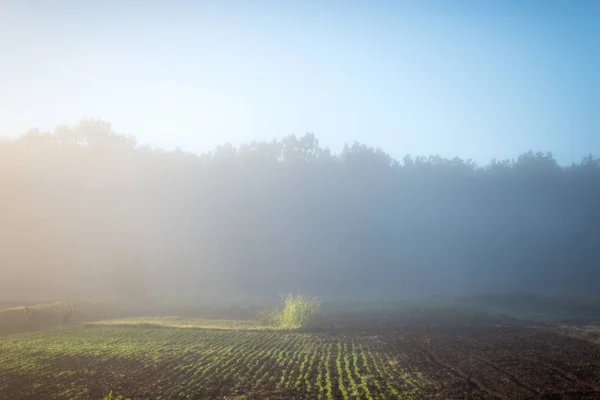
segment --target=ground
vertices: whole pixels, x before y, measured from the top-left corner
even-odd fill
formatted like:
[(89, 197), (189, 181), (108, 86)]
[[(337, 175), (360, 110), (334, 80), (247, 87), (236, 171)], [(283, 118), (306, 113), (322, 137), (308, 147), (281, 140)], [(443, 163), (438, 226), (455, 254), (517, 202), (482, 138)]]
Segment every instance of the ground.
[(63, 326), (29, 332), (0, 335), (0, 399), (101, 399), (110, 392), (136, 399), (376, 399), (380, 398), (431, 399), (600, 399), (600, 346), (597, 326), (544, 324), (485, 314), (414, 309), (410, 312), (350, 313), (322, 317), (313, 327), (302, 332), (264, 329), (252, 322), (209, 321), (191, 318), (140, 318)]

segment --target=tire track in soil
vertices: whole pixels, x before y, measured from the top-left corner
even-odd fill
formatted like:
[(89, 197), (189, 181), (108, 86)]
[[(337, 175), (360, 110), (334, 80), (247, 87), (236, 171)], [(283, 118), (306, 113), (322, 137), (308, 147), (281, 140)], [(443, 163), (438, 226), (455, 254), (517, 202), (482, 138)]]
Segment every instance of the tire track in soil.
[(505, 399), (505, 397), (488, 387), (469, 376), (459, 369), (451, 366), (442, 361), (429, 350), (423, 346), (415, 343), (414, 346), (418, 349), (428, 358), (430, 362), (444, 369), (470, 387), (481, 393), (485, 394), (495, 399)]
[[(536, 343), (540, 350), (544, 349), (544, 354), (550, 353), (551, 354), (556, 352), (559, 345), (562, 344), (562, 348), (568, 348), (573, 351), (576, 351), (578, 356), (582, 356), (585, 355), (586, 363), (592, 365), (600, 370), (600, 363), (597, 361), (600, 360), (600, 346), (595, 345), (577, 338), (566, 337), (549, 331), (542, 330), (538, 330), (529, 335), (519, 334), (514, 336), (524, 342), (532, 342)], [(555, 340), (559, 337), (560, 341)], [(593, 352), (596, 356), (592, 356)]]
[(516, 385), (531, 392), (534, 395), (540, 395), (543, 393), (539, 390), (534, 388), (509, 371), (505, 370), (494, 363), (467, 350), (461, 348), (457, 346), (449, 346), (452, 348), (467, 355), (472, 358), (481, 362), (487, 365), (498, 372), (506, 376)]
[[(452, 374), (450, 380), (447, 374), (448, 370), (431, 361), (430, 357), (416, 347), (419, 347), (413, 343), (418, 341), (407, 332), (403, 332), (400, 336), (382, 336), (383, 342), (375, 347), (380, 351), (384, 352), (402, 353), (406, 360), (406, 364), (414, 366), (413, 371), (417, 370), (426, 378), (429, 383), (428, 387), (424, 390), (421, 397), (425, 399), (440, 398), (446, 399), (455, 398), (464, 398), (466, 390), (468, 393), (468, 398), (472, 400), (476, 398), (486, 398), (486, 393), (477, 391), (477, 389), (467, 383), (465, 379)], [(455, 387), (456, 383), (460, 384), (461, 388)], [(478, 393), (480, 397), (476, 397), (475, 393)]]
[(573, 374), (551, 364), (537, 359), (524, 356), (518, 356), (521, 358), (530, 362), (544, 366), (544, 367), (553, 371), (565, 379), (574, 383), (574, 384), (592, 389), (600, 396), (600, 386), (592, 382), (582, 379), (578, 378)]
[[(519, 365), (530, 364), (535, 371), (548, 370), (568, 383), (577, 386), (571, 389), (577, 392), (577, 387), (587, 392), (591, 389), (596, 393), (596, 397), (600, 398), (600, 385), (582, 377), (578, 377), (575, 373), (566, 370), (540, 358), (540, 356), (552, 361), (552, 355), (559, 351), (559, 359), (572, 360), (572, 356), (565, 358), (564, 348), (559, 347), (560, 342), (556, 342), (557, 335), (551, 332), (531, 330), (526, 335), (522, 329), (518, 331), (513, 331), (510, 336), (504, 335), (485, 336), (474, 341), (472, 337), (458, 336), (455, 341), (461, 345), (465, 343), (476, 345), (476, 349), (485, 353), (494, 350), (497, 355), (501, 355), (509, 361), (515, 362)], [(508, 351), (507, 348), (514, 348), (515, 339), (520, 342), (519, 348), (527, 349), (532, 356), (523, 355), (524, 351)], [(588, 357), (583, 362), (575, 364), (566, 364), (566, 366), (577, 369), (582, 368), (589, 368)], [(557, 388), (556, 382), (552, 381), (557, 390), (550, 393), (559, 393), (568, 392), (567, 388)], [(576, 346), (576, 359), (582, 351), (579, 347), (580, 343), (570, 343)], [(597, 378), (598, 374), (588, 372), (587, 374)], [(548, 395), (550, 392), (539, 391)], [(492, 343), (500, 341), (501, 345)]]
[[(477, 375), (481, 370), (470, 371), (461, 369), (460, 364), (467, 362), (460, 353), (451, 348), (442, 341), (448, 337), (446, 331), (441, 339), (437, 338), (435, 346), (441, 346), (443, 358), (450, 357), (451, 361), (443, 361), (431, 350), (423, 346), (423, 334), (416, 335), (411, 329), (406, 329), (400, 336), (392, 339), (395, 350), (401, 351), (405, 354), (404, 361), (406, 365), (413, 365), (429, 380), (430, 385), (425, 392), (429, 394), (429, 398), (438, 397), (443, 394), (444, 398), (463, 398), (469, 387), (472, 391), (467, 397), (473, 399), (474, 393), (478, 393), (485, 398), (515, 398), (515, 391), (516, 387), (513, 382), (502, 381), (510, 384), (510, 388), (501, 385), (505, 390), (501, 391), (496, 387), (497, 381), (492, 377), (498, 377), (497, 372), (491, 369), (483, 373), (482, 379)], [(519, 388), (518, 398), (526, 397), (532, 393)], [(444, 375), (445, 371), (458, 380), (448, 380), (448, 375)], [(461, 389), (456, 387), (457, 381), (465, 386)], [(431, 356), (438, 362), (433, 362)], [(481, 361), (472, 360), (478, 363)]]
[[(572, 373), (567, 371), (560, 367), (559, 367), (535, 357), (531, 357), (520, 354), (517, 354), (509, 352), (505, 349), (497, 345), (485, 343), (485, 348), (494, 349), (499, 354), (501, 354), (511, 360), (517, 361), (522, 360), (526, 361), (532, 364), (541, 366), (552, 371), (564, 379), (588, 390), (591, 389), (600, 394), (600, 385), (594, 383), (577, 377)], [(475, 358), (476, 356), (471, 352), (460, 347), (459, 350), (467, 353)], [(465, 340), (469, 338), (461, 338)]]
[[(590, 389), (594, 390), (594, 398), (600, 399), (600, 394), (597, 389), (596, 379), (600, 382), (600, 370), (596, 368), (600, 347), (595, 347), (580, 341), (566, 340), (551, 332), (538, 331), (535, 327), (523, 326), (503, 326), (493, 325), (480, 327), (463, 327), (459, 329), (444, 327), (428, 332), (438, 339), (440, 345), (458, 343), (462, 349), (463, 345), (471, 346), (484, 359), (499, 367), (487, 358), (490, 348), (498, 351), (493, 353), (503, 360), (506, 358), (501, 355), (506, 355), (511, 366), (507, 371), (525, 383), (535, 387), (540, 394), (536, 395), (528, 391), (519, 396), (507, 391), (503, 391), (510, 398), (530, 398), (527, 394), (539, 398), (551, 398), (558, 393), (580, 392), (590, 394)], [(507, 383), (516, 384), (509, 378), (501, 381)], [(531, 385), (526, 377), (531, 377), (536, 384)], [(518, 370), (522, 369), (523, 375), (516, 371), (512, 371), (513, 365)], [(496, 389), (496, 385), (488, 383), (488, 387)], [(554, 363), (566, 366), (563, 368), (553, 365)], [(404, 331), (410, 335), (411, 327)], [(551, 361), (546, 363), (539, 358)], [(534, 357), (526, 357), (527, 353)], [(498, 357), (492, 357), (493, 361)], [(477, 362), (483, 361), (473, 359)]]

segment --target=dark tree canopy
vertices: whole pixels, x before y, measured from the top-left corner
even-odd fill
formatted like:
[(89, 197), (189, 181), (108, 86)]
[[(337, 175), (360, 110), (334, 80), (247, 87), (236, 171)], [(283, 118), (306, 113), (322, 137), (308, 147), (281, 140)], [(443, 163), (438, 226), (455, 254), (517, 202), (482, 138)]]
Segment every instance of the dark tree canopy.
[(248, 143), (237, 148), (227, 143), (201, 155), (138, 146), (134, 137), (116, 134), (106, 122), (85, 120), (73, 128), (58, 126), (53, 134), (30, 131), (20, 139), (0, 141), (0, 255), (2, 296), (22, 297), (77, 296), (127, 293), (162, 296), (213, 294), (272, 295), (293, 290), (323, 296), (376, 296), (391, 298), (428, 293), (511, 292), (598, 292), (600, 280), (600, 159), (589, 156), (570, 166), (560, 166), (550, 153), (527, 152), (514, 160), (493, 160), (485, 167), (459, 158), (407, 156), (397, 161), (381, 150), (357, 143), (347, 145), (339, 155), (321, 147), (315, 135), (290, 136), (278, 141)]

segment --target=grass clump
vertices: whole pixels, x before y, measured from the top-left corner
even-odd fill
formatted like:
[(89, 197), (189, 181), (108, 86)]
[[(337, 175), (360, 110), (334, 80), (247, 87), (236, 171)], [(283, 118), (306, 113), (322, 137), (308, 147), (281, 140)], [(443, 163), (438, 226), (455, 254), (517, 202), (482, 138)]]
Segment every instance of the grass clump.
[(86, 327), (126, 327), (149, 328), (168, 328), (191, 329), (206, 329), (229, 330), (261, 330), (265, 328), (256, 321), (236, 320), (224, 320), (197, 318), (186, 318), (175, 316), (167, 317), (144, 317), (94, 321), (83, 324)]
[(286, 329), (296, 329), (308, 327), (314, 320), (320, 308), (320, 302), (317, 298), (300, 295), (295, 296), (290, 293), (279, 306), (273, 309), (261, 311), (260, 318), (264, 324)]

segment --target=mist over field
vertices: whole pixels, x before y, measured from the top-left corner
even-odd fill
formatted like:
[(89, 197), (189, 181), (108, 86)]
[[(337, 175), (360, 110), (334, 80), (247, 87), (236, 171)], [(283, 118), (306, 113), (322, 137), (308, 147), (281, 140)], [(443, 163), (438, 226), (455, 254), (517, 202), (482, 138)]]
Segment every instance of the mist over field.
[(63, 2), (8, 2), (0, 13), (0, 141), (0, 298), (10, 302), (97, 298), (196, 302), (202, 298), (231, 299), (238, 303), (293, 292), (329, 299), (397, 300), (434, 295), (450, 296), (477, 293), (597, 295), (600, 275), (600, 119), (596, 116), (600, 104), (598, 2), (504, 2), (496, 4), (461, 0), (454, 2), (331, 2), (326, 4), (224, 1), (217, 2)]
[(0, 0), (0, 400), (189, 400), (563, 399), (600, 400), (600, 63), (600, 1), (592, 0), (279, 1)]
[(59, 126), (51, 134), (33, 130), (20, 138), (0, 142), (0, 261), (2, 276), (0, 294), (3, 299), (24, 301), (56, 298), (118, 297), (131, 300), (221, 297), (241, 299), (270, 298), (293, 291), (326, 298), (393, 300), (440, 294), (448, 295), (480, 293), (597, 294), (600, 271), (600, 159), (589, 156), (572, 165), (559, 165), (550, 153), (527, 152), (514, 159), (480, 165), (458, 158), (447, 159), (437, 156), (409, 155), (396, 161), (383, 150), (356, 143), (347, 145), (335, 155), (310, 134), (271, 141), (256, 141), (237, 147), (227, 144), (200, 155), (136, 145), (136, 138), (115, 133), (107, 122), (86, 119), (73, 127)]

